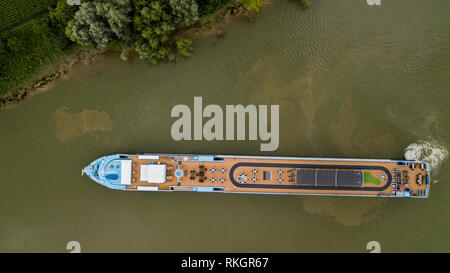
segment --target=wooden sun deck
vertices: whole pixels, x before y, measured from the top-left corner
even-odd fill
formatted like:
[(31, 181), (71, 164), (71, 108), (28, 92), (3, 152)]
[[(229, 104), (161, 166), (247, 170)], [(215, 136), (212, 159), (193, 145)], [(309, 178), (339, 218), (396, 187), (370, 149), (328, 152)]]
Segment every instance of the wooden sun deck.
[[(408, 185), (399, 187), (403, 189), (407, 188), (412, 191), (414, 195), (420, 195), (426, 191), (426, 169), (420, 169), (420, 165), (416, 165), (413, 171), (410, 166), (398, 166), (396, 162), (370, 161), (345, 161), (295, 160), (257, 158), (224, 158), (223, 162), (212, 162), (186, 161), (184, 157), (170, 156), (162, 156), (157, 160), (149, 160), (139, 159), (138, 155), (129, 156), (132, 160), (132, 185), (126, 189), (135, 189), (139, 186), (157, 186), (159, 190), (168, 190), (177, 185), (176, 190), (188, 190), (192, 187), (201, 186), (223, 188), (223, 191), (236, 192), (287, 193), (350, 195), (383, 195), (388, 196), (393, 195), (394, 178), (393, 176), (394, 170), (403, 174), (407, 174), (408, 178), (402, 176), (402, 180), (408, 179)], [(342, 167), (361, 166), (368, 167), (360, 170), (369, 173), (378, 179), (383, 175), (392, 179), (381, 180), (379, 185), (363, 183), (361, 190), (357, 189), (347, 190), (343, 188), (339, 189), (335, 188), (315, 187), (311, 189), (299, 188), (296, 184), (296, 167), (244, 166), (235, 166), (242, 162), (264, 164), (303, 165), (313, 165), (328, 169), (324, 166), (332, 166), (329, 170), (334, 170), (336, 165)], [(140, 165), (151, 164), (165, 164), (167, 168), (166, 182), (158, 184), (140, 180)], [(247, 175), (247, 182), (242, 184), (238, 183), (238, 176), (243, 174)], [(272, 173), (272, 180), (264, 180), (263, 171), (268, 171)], [(184, 175), (179, 180), (175, 175), (175, 171), (180, 167)], [(416, 181), (416, 175), (422, 175), (424, 180), (420, 186)], [(384, 170), (368, 168), (382, 166)], [(204, 176), (198, 175), (203, 167)], [(195, 174), (191, 180), (191, 171), (195, 171)], [(253, 172), (256, 168), (257, 174)], [(295, 170), (289, 172), (290, 168)], [(279, 170), (283, 171), (280, 175)], [(232, 170), (232, 176), (229, 175)], [(251, 179), (255, 177), (256, 181)]]

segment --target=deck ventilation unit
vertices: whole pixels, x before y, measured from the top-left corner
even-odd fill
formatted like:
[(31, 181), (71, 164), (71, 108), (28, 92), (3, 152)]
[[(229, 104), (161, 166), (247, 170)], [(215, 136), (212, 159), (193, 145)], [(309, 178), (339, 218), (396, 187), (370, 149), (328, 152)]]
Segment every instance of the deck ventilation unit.
[(263, 171), (263, 180), (267, 181), (271, 181), (272, 179), (272, 172), (270, 171)]

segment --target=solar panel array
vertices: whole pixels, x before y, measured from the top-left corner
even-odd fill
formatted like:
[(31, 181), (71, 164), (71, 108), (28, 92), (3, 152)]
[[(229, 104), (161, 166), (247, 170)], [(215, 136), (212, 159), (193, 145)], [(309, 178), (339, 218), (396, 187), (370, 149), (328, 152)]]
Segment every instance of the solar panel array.
[(320, 170), (318, 171), (317, 172), (317, 177), (316, 182), (318, 186), (335, 186), (336, 184), (336, 171), (334, 170)]
[(363, 179), (363, 174), (361, 170), (338, 170), (308, 169), (297, 169), (296, 181), (296, 185), (311, 186), (332, 186), (339, 187), (344, 186), (362, 187)]
[(338, 171), (337, 174), (337, 186), (358, 186), (362, 187), (362, 183), (363, 177), (362, 171)]
[(315, 185), (315, 179), (316, 171), (311, 169), (300, 169), (302, 170), (297, 170), (297, 180), (296, 184), (299, 184), (300, 182), (298, 181), (301, 181), (302, 186), (303, 185)]

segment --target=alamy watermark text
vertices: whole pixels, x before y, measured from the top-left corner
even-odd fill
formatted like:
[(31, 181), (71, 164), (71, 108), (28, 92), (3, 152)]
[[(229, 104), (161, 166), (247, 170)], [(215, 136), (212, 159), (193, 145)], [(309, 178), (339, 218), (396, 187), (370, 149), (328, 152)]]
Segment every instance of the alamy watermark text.
[[(194, 122), (192, 131), (192, 112), (190, 107), (183, 104), (175, 105), (171, 111), (171, 117), (178, 118), (173, 124), (171, 130), (172, 138), (177, 141), (184, 140), (235, 140), (235, 135), (237, 140), (246, 140), (247, 136), (250, 141), (259, 140), (267, 142), (260, 144), (260, 151), (274, 151), (278, 149), (279, 143), (279, 105), (270, 105), (270, 129), (269, 131), (268, 120), (269, 109), (268, 105), (261, 105), (257, 106), (252, 104), (246, 106), (240, 105), (225, 105), (225, 129), (224, 126), (224, 113), (222, 109), (219, 105), (211, 104), (203, 108), (203, 104), (202, 97), (194, 97), (194, 101), (193, 118)], [(203, 118), (210, 118), (204, 125)], [(248, 137), (246, 134), (246, 124), (248, 127)], [(248, 116), (248, 124), (246, 122)]]

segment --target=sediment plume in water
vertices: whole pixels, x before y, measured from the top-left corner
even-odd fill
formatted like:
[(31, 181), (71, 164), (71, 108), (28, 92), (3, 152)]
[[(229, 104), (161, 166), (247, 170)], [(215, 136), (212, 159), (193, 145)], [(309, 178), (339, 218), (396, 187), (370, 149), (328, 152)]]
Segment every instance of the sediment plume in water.
[(68, 107), (62, 107), (54, 111), (54, 118), (55, 134), (58, 140), (65, 143), (69, 142), (75, 138), (89, 133), (101, 131), (110, 131), (115, 126), (108, 113), (92, 109), (85, 109), (79, 113), (73, 113)]
[(439, 144), (434, 141), (419, 141), (419, 142), (408, 145), (404, 152), (405, 159), (410, 160), (414, 160), (423, 161), (428, 163), (431, 170), (431, 175), (436, 175), (441, 164), (448, 156), (448, 152), (445, 147)]
[(368, 222), (375, 218), (376, 215), (382, 210), (385, 199), (381, 198), (367, 198), (345, 197), (306, 197), (303, 201), (303, 207), (307, 213), (321, 215), (326, 215), (330, 217), (336, 222), (346, 226), (357, 226)]

